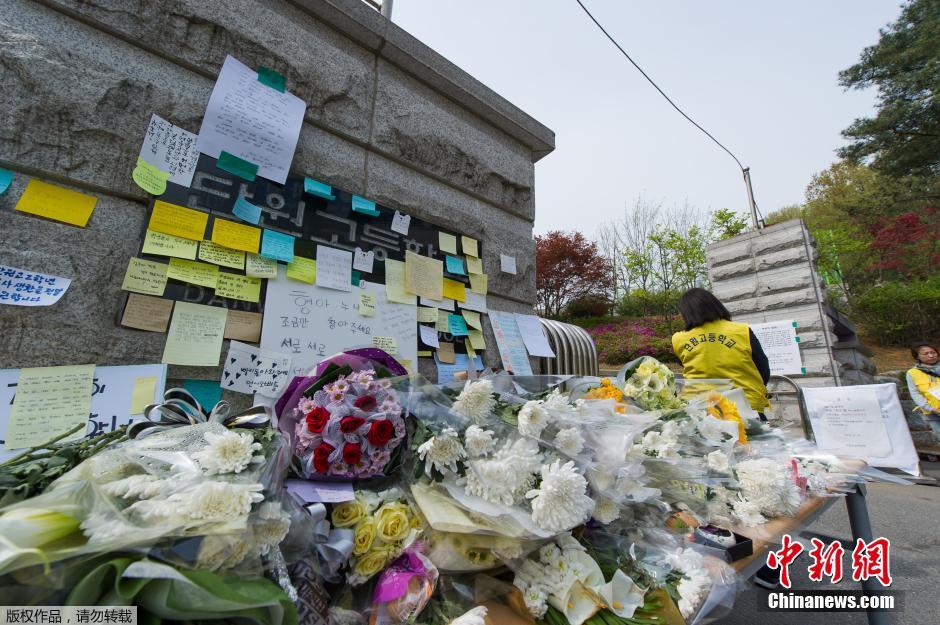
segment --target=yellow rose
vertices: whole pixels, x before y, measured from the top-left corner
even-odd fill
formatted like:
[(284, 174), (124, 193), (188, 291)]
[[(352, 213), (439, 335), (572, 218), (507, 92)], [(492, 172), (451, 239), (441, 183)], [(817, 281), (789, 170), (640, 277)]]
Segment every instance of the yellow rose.
[(356, 500), (341, 503), (334, 507), (331, 518), (334, 526), (338, 528), (344, 528), (353, 526), (360, 522), (365, 515), (365, 511), (361, 503)]
[(353, 568), (355, 573), (365, 579), (367, 579), (376, 574), (384, 568), (389, 559), (389, 554), (383, 550), (374, 550), (367, 553), (355, 561)]
[(354, 546), (353, 554), (357, 555), (362, 555), (369, 551), (373, 544), (376, 534), (375, 523), (372, 518), (367, 518), (360, 522), (355, 531)]
[(392, 542), (404, 539), (411, 528), (409, 514), (409, 508), (405, 505), (398, 503), (388, 503), (379, 508), (375, 515), (376, 528), (378, 537), (385, 542)]

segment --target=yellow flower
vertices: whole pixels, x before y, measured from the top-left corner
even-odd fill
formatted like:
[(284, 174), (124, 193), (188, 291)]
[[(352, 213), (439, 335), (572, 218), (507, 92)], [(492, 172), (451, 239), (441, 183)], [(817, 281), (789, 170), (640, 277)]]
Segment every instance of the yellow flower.
[(733, 402), (717, 392), (712, 391), (707, 394), (707, 401), (712, 404), (707, 409), (708, 413), (718, 419), (737, 422), (739, 438), (738, 443), (745, 444), (748, 442), (745, 425), (736, 406)]
[(354, 548), (353, 554), (358, 555), (362, 555), (369, 551), (372, 546), (375, 539), (376, 533), (375, 523), (373, 518), (364, 518), (355, 529)]
[(387, 551), (383, 550), (372, 550), (356, 560), (353, 566), (354, 572), (366, 579), (376, 574), (383, 569), (389, 559), (389, 555)]
[[(584, 396), (585, 399), (612, 399), (618, 403), (623, 402), (624, 394), (620, 389), (615, 386), (609, 378), (602, 378), (600, 381), (601, 386), (590, 389)], [(620, 413), (624, 413), (624, 407), (618, 406), (614, 409)]]
[(335, 527), (340, 528), (352, 527), (361, 521), (365, 515), (365, 510), (362, 504), (356, 500), (339, 503), (332, 511), (332, 522)]
[(411, 524), (408, 506), (400, 503), (388, 503), (379, 508), (375, 515), (375, 519), (377, 534), (380, 539), (385, 542), (392, 542), (404, 539), (411, 528)]

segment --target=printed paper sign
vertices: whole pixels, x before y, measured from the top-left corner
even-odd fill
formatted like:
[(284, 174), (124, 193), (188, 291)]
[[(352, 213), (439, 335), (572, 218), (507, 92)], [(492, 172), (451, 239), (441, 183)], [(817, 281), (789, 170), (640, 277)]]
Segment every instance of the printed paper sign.
[(48, 306), (56, 303), (64, 294), (71, 283), (71, 279), (32, 272), (5, 265), (0, 264), (0, 304), (24, 306)]
[(225, 360), (224, 368), (220, 384), (223, 389), (247, 394), (258, 393), (271, 397), (276, 397), (290, 379), (291, 357), (287, 355), (262, 349), (236, 341), (231, 341), (228, 355)]
[(140, 152), (139, 158), (159, 170), (168, 173), (170, 182), (186, 187), (191, 185), (199, 154), (196, 145), (196, 135), (176, 126), (154, 113), (149, 123)]
[(749, 324), (750, 328), (758, 339), (769, 361), (771, 374), (778, 375), (803, 374), (803, 366), (795, 326), (792, 320), (755, 324)]

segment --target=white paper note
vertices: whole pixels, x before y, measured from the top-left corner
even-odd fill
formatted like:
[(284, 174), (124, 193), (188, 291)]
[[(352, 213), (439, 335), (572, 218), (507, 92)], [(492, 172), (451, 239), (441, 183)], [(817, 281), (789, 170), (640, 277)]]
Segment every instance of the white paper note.
[(64, 294), (71, 283), (71, 279), (24, 270), (9, 266), (0, 264), (0, 305), (37, 306), (48, 306), (57, 302)]
[(525, 346), (519, 331), (514, 315), (508, 312), (490, 311), (490, 320), (497, 343), (498, 348), (504, 368), (515, 375), (532, 375), (531, 368)]
[(233, 57), (227, 56), (209, 100), (197, 141), (199, 151), (215, 158), (223, 151), (259, 166), (258, 175), (282, 184), (285, 183), (298, 140), (306, 105), (299, 97), (287, 92), (281, 93), (259, 82), (257, 73)]
[(196, 135), (171, 123), (153, 113), (146, 132), (139, 156), (142, 160), (164, 172), (169, 173), (168, 181), (187, 187), (191, 185), (199, 154), (196, 144), (197, 139)]
[(352, 252), (321, 245), (317, 245), (316, 284), (323, 288), (329, 288), (347, 292), (352, 290), (351, 280), (352, 262)]
[(516, 267), (516, 261), (515, 257), (500, 254), (500, 258), (501, 266), (501, 272), (516, 275), (517, 272)]
[(438, 348), (439, 344), (438, 333), (435, 327), (431, 327), (423, 325), (419, 325), (421, 342), (429, 347)]
[(362, 249), (357, 247), (354, 254), (353, 263), (353, 269), (367, 273), (373, 273), (374, 255), (374, 251), (371, 250), (367, 252), (363, 251)]
[(787, 375), (803, 373), (803, 365), (800, 352), (800, 346), (797, 340), (796, 328), (792, 320), (786, 320), (757, 324), (749, 324), (750, 328), (758, 339), (769, 361), (770, 370), (772, 375)]
[(487, 313), (487, 304), (486, 295), (479, 294), (468, 290), (465, 294), (467, 300), (461, 304), (462, 308), (483, 313)]
[(229, 352), (225, 359), (224, 368), (220, 384), (223, 389), (246, 394), (257, 393), (271, 397), (276, 397), (291, 378), (291, 356), (266, 350), (236, 341), (231, 341)]
[(410, 227), (411, 216), (400, 212), (396, 210), (392, 221), (391, 230), (404, 235), (408, 234)]
[(423, 297), (419, 297), (420, 304), (424, 306), (438, 308), (438, 309), (451, 311), (455, 310), (455, 301), (446, 297), (442, 300), (435, 300)]
[(542, 325), (538, 317), (533, 315), (526, 315), (515, 313), (515, 320), (527, 350), (530, 356), (541, 357), (555, 357), (555, 354), (551, 347), (543, 330)]

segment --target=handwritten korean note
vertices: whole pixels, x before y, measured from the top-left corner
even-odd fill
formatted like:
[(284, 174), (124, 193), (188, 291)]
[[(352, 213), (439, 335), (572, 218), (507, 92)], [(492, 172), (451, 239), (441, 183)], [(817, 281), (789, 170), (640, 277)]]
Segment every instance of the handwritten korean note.
[(166, 332), (174, 302), (173, 300), (134, 293), (130, 293), (121, 320), (121, 325), (127, 327), (154, 332)]
[(484, 351), (486, 347), (484, 336), (482, 331), (474, 330), (470, 330), (468, 334), (468, 341), (473, 349), (479, 351)]
[(256, 393), (275, 398), (290, 379), (291, 359), (289, 355), (263, 349), (232, 340), (226, 359), (220, 384), (223, 389), (246, 394)]
[(18, 211), (36, 215), (83, 228), (85, 227), (97, 203), (97, 198), (32, 178), (27, 185), (15, 208)]
[(488, 291), (488, 278), (487, 274), (475, 274), (471, 273), (469, 277), (471, 285), (471, 291), (478, 294), (485, 295)]
[(137, 185), (148, 193), (157, 196), (161, 195), (166, 191), (166, 187), (169, 174), (148, 163), (142, 159), (138, 158), (137, 164), (132, 173), (132, 178)]
[(229, 273), (220, 272), (218, 276), (218, 281), (215, 291), (216, 295), (227, 298), (251, 302), (258, 302), (260, 298), (261, 279), (252, 277)]
[(351, 282), (352, 260), (353, 256), (351, 252), (317, 244), (316, 273), (316, 284), (323, 288), (329, 288), (347, 292), (352, 290)]
[(254, 253), (258, 253), (261, 237), (261, 229), (251, 226), (223, 219), (217, 218), (213, 222), (212, 241), (220, 245), (231, 249)]
[(465, 320), (461, 315), (449, 314), (448, 317), (448, 330), (450, 334), (456, 337), (459, 336), (468, 336), (468, 328)]
[(123, 290), (150, 295), (162, 296), (166, 286), (168, 269), (168, 265), (143, 259), (132, 257), (129, 262), (122, 285)]
[(415, 305), (416, 301), (416, 296), (407, 292), (405, 281), (405, 262), (397, 261), (390, 259), (386, 259), (385, 263), (386, 281), (386, 295), (389, 301), (398, 303)]
[(197, 257), (198, 245), (196, 241), (159, 232), (147, 229), (145, 235), (142, 253), (163, 256), (167, 256), (193, 260)]
[(443, 265), (441, 261), (426, 257), (407, 251), (405, 263), (405, 282), (407, 290), (420, 296), (438, 300), (443, 299)]
[(28, 271), (5, 265), (0, 264), (0, 304), (24, 306), (47, 306), (56, 303), (64, 294), (71, 283), (71, 279)]
[[(512, 312), (490, 311), (490, 320), (504, 367), (508, 371), (516, 375), (532, 375), (531, 368), (525, 346)], [(471, 334), (471, 342), (476, 346)]]
[(417, 321), (420, 323), (436, 323), (438, 317), (438, 313), (437, 309), (423, 306), (419, 306), (417, 310)]
[(169, 181), (185, 187), (190, 187), (197, 164), (199, 153), (196, 147), (196, 135), (176, 126), (157, 115), (153, 114), (145, 134), (139, 157), (148, 164), (169, 175)]
[(372, 346), (376, 348), (381, 349), (392, 355), (397, 354), (397, 340), (395, 337), (377, 336), (372, 336)]
[(263, 278), (277, 278), (277, 261), (255, 254), (248, 253), (246, 257), (245, 269), (248, 276)]
[(466, 292), (466, 301), (462, 303), (462, 308), (476, 311), (486, 313), (488, 309), (487, 308), (486, 296), (481, 294), (476, 293), (471, 290), (471, 291)]
[(428, 347), (439, 348), (439, 343), (438, 333), (436, 328), (423, 325), (419, 325), (420, 338), (422, 343)]
[(478, 258), (471, 257), (467, 257), (467, 269), (470, 274), (483, 274), (483, 269), (482, 260)]
[(464, 268), (463, 260), (461, 258), (449, 255), (446, 255), (445, 262), (446, 260), (446, 269), (448, 273), (458, 275), (466, 275)]
[(443, 277), (442, 288), (444, 298), (453, 300), (459, 302), (466, 302), (466, 292), (465, 285), (461, 282), (444, 278)]
[(203, 240), (208, 219), (208, 214), (184, 207), (168, 203), (160, 200), (155, 200), (153, 209), (148, 228), (154, 231), (196, 241)]
[[(64, 432), (77, 425), (87, 425), (91, 409), (95, 364), (72, 366), (33, 368), (21, 369), (6, 434), (5, 449), (17, 449), (40, 444), (56, 435)], [(81, 439), (85, 433), (85, 428), (81, 428), (67, 440)]]
[(168, 364), (199, 366), (218, 366), (226, 323), (227, 309), (223, 308), (185, 302), (176, 302), (163, 355), (162, 362)]
[(259, 223), (261, 215), (261, 208), (249, 202), (245, 197), (241, 196), (236, 200), (232, 213), (244, 221), (256, 225)]
[(467, 256), (478, 258), (479, 257), (478, 248), (478, 243), (476, 239), (463, 235), (461, 237), (461, 245), (463, 253)]
[(411, 216), (400, 212), (396, 210), (394, 214), (391, 226), (391, 230), (404, 235), (408, 234), (410, 227)]
[(257, 73), (231, 56), (227, 56), (209, 100), (197, 142), (198, 150), (217, 159), (223, 150), (258, 166), (258, 174), (281, 184), (285, 183), (299, 136), (306, 107), (305, 103), (293, 94), (272, 89), (259, 82)]
[(373, 250), (365, 251), (358, 247), (354, 251), (353, 269), (366, 273), (373, 273), (374, 258), (375, 254)]
[(295, 256), (293, 262), (289, 263), (286, 268), (286, 276), (288, 278), (309, 284), (316, 284), (317, 264), (315, 260), (297, 256)]
[(482, 325), (480, 315), (478, 312), (466, 310), (462, 310), (462, 315), (466, 322), (468, 326), (477, 330), (482, 330)]
[(555, 357), (555, 354), (551, 347), (543, 330), (541, 322), (537, 316), (533, 315), (527, 315), (516, 313), (515, 320), (524, 343), (529, 355), (539, 357)]
[(157, 388), (158, 380), (158, 376), (153, 375), (135, 377), (133, 385), (129, 410), (131, 415), (142, 414), (147, 406), (153, 403)]
[(376, 295), (363, 291), (360, 294), (359, 311), (360, 315), (367, 317), (374, 317), (376, 313)]
[(457, 241), (456, 236), (443, 232), (439, 232), (439, 247), (441, 251), (455, 255), (457, 254)]
[(219, 268), (218, 266), (196, 261), (175, 258), (171, 258), (169, 262), (169, 266), (167, 270), (167, 277), (191, 284), (212, 288), (216, 288), (219, 274)]
[(228, 309), (224, 333), (224, 338), (250, 342), (258, 342), (261, 336), (262, 322), (263, 314), (257, 313)]
[(439, 344), (439, 347), (437, 351), (437, 357), (441, 362), (453, 364), (455, 361), (454, 343), (450, 343), (444, 342)]
[(243, 251), (230, 249), (219, 245), (211, 241), (202, 241), (199, 245), (199, 259), (217, 265), (238, 269), (243, 269), (245, 265), (245, 259), (246, 253)]
[(289, 263), (293, 262), (294, 258), (294, 248), (295, 240), (293, 236), (270, 230), (265, 229), (263, 233), (261, 251), (262, 256), (278, 261)]

